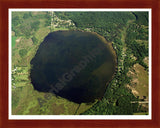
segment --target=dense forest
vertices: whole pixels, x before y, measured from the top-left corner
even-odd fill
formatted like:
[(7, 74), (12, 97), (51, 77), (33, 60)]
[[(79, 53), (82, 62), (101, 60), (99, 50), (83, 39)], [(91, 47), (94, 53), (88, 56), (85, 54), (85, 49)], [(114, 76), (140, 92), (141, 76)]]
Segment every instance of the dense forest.
[(75, 23), (76, 27), (80, 29), (81, 30), (85, 30), (83, 29), (89, 28), (93, 31), (94, 31), (100, 34), (106, 38), (106, 40), (111, 41), (113, 41), (116, 36), (120, 36), (120, 31), (126, 24), (128, 20), (132, 20), (136, 18), (131, 14), (131, 12), (96, 12), (61, 12), (56, 12), (54, 13), (63, 19), (67, 19), (68, 18), (70, 19)]

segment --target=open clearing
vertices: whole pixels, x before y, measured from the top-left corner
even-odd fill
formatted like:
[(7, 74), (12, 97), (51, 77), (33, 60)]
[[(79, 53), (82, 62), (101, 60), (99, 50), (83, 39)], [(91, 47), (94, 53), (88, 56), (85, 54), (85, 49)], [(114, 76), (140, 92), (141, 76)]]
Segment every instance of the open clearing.
[(146, 99), (148, 99), (148, 88), (149, 84), (148, 82), (149, 78), (148, 77), (148, 73), (141, 65), (137, 64), (135, 64), (131, 70), (130, 70), (128, 74), (132, 77), (131, 83), (130, 87), (129, 85), (127, 85), (132, 91), (135, 96), (139, 96), (140, 99), (143, 99), (145, 95)]

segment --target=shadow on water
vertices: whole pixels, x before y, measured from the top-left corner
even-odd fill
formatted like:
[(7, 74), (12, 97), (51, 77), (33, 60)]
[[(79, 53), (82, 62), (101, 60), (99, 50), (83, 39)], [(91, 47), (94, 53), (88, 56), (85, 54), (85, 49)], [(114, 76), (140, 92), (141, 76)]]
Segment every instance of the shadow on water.
[(53, 93), (58, 96), (68, 99), (70, 101), (77, 103), (88, 103), (93, 102), (97, 99), (102, 97), (106, 88), (106, 84), (112, 77), (114, 73), (115, 69), (115, 57), (112, 52), (112, 51), (96, 34), (87, 32), (73, 31), (56, 31), (58, 32), (53, 32), (48, 35), (40, 45), (35, 56), (30, 62), (32, 66), (30, 75), (31, 81), (35, 89), (41, 92), (49, 92)]

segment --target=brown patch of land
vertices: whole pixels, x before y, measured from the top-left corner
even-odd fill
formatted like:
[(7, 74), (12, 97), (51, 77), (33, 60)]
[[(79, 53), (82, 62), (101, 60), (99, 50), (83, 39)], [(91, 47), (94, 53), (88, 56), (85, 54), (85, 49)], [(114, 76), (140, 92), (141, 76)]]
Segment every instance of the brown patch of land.
[(12, 36), (15, 36), (15, 32), (13, 30), (11, 33)]
[(147, 64), (148, 67), (149, 65), (149, 57), (145, 57), (143, 61), (143, 62)]
[(52, 109), (53, 113), (51, 114), (58, 115), (63, 114), (65, 109), (63, 104), (57, 105), (59, 104), (53, 103), (52, 105)]
[(15, 46), (16, 48), (18, 44), (21, 40), (21, 37), (20, 36), (17, 40), (16, 38), (16, 42)]
[(131, 92), (135, 95), (139, 95), (139, 92), (129, 85), (127, 83), (127, 87), (133, 91)]
[(129, 70), (128, 75), (132, 78), (131, 83), (132, 84), (126, 86), (131, 89), (133, 94), (134, 94), (134, 95), (139, 97), (139, 99), (144, 99), (145, 96), (145, 100), (148, 100), (148, 90), (149, 82), (148, 84), (149, 80), (148, 82), (149, 78), (148, 73), (141, 65), (137, 64), (135, 64), (131, 70), (130, 68), (130, 72)]
[(131, 89), (132, 92), (134, 96), (139, 97), (140, 102), (139, 100), (138, 102), (139, 104), (142, 108), (141, 107), (142, 111), (146, 111), (147, 113), (148, 109), (148, 94), (149, 96), (148, 92), (149, 94), (148, 88), (149, 90), (149, 77), (148, 73), (144, 68), (144, 67), (139, 64), (135, 64), (130, 70), (128, 73), (128, 77), (129, 75), (132, 79), (130, 85), (127, 85), (128, 88)]

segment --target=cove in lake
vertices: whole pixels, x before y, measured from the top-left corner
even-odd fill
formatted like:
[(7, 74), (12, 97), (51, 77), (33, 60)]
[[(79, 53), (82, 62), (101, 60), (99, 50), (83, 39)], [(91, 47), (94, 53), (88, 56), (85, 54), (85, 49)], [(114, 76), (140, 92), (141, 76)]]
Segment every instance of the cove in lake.
[(99, 35), (95, 33), (88, 32), (74, 31), (58, 31), (50, 33), (46, 36), (44, 40), (40, 45), (34, 57), (30, 62), (32, 66), (30, 74), (31, 82), (36, 90), (43, 92), (50, 92), (56, 95), (64, 98), (76, 103), (88, 103), (93, 102), (97, 99), (101, 99), (104, 94), (108, 83), (110, 81), (114, 74), (116, 66), (116, 58), (115, 53), (113, 49), (105, 39)]

